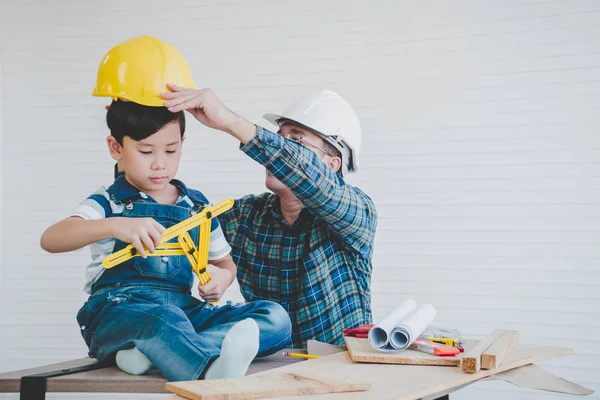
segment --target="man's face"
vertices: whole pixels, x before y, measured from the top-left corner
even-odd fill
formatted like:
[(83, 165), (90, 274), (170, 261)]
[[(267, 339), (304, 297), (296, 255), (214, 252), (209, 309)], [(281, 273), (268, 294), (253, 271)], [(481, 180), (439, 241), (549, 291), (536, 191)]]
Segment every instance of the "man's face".
[(125, 171), (128, 182), (147, 194), (157, 194), (162, 192), (177, 173), (182, 153), (183, 138), (181, 138), (179, 123), (175, 122), (169, 124), (154, 134), (143, 140), (136, 141), (128, 137), (124, 137), (122, 147), (116, 143), (120, 148), (116, 153), (114, 144), (109, 143), (111, 154), (119, 163), (120, 168)]
[[(335, 158), (327, 153), (327, 149), (325, 147), (325, 141), (319, 136), (307, 130), (292, 124), (285, 124), (279, 129), (278, 133), (282, 136), (296, 141), (305, 147), (316, 153), (317, 157), (323, 162), (328, 163), (331, 159)], [(284, 185), (267, 170), (266, 175), (265, 184), (268, 189), (276, 193), (289, 189)]]

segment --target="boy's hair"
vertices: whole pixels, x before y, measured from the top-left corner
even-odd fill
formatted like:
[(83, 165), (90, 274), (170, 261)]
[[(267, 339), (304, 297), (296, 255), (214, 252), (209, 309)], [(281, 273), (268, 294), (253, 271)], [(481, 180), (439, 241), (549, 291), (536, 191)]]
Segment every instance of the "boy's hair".
[(123, 145), (123, 138), (127, 136), (136, 141), (142, 140), (152, 135), (170, 123), (175, 121), (179, 123), (181, 135), (182, 139), (185, 131), (185, 116), (183, 111), (173, 113), (165, 107), (155, 107), (145, 106), (132, 102), (117, 100), (112, 102), (107, 112), (106, 120), (112, 136), (116, 139), (119, 144)]

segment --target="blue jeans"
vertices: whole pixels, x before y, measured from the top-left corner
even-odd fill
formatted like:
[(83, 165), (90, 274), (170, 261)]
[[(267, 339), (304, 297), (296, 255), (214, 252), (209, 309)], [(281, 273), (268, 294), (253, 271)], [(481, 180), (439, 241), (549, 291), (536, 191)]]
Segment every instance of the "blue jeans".
[(213, 360), (219, 357), (222, 342), (226, 334), (235, 323), (247, 318), (253, 318), (260, 328), (259, 356), (269, 355), (285, 347), (290, 340), (291, 324), (288, 314), (279, 304), (269, 301), (257, 301), (244, 304), (228, 304), (218, 308), (186, 294), (149, 285), (102, 289), (94, 292), (78, 313), (77, 318), (83, 336), (89, 349), (89, 355), (101, 361), (114, 357), (119, 350), (137, 347), (163, 374), (168, 381), (197, 380)]

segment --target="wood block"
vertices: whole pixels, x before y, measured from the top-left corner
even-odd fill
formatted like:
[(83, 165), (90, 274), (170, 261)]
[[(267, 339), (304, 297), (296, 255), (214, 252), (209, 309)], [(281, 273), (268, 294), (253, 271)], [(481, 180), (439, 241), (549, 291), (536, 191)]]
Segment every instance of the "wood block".
[(463, 354), (462, 359), (462, 368), (463, 372), (472, 373), (478, 372), (481, 368), (481, 356), (484, 351), (502, 335), (506, 331), (502, 330), (495, 330), (485, 338), (478, 343), (474, 348)]
[(500, 366), (508, 353), (515, 347), (518, 342), (518, 331), (511, 330), (507, 330), (492, 344), (482, 353), (481, 360), (481, 368), (486, 369), (494, 369)]
[(353, 382), (345, 379), (321, 374), (304, 373), (300, 374), (292, 373), (286, 373), (281, 375), (269, 376), (250, 376), (234, 379), (224, 379), (176, 382), (166, 383), (166, 389), (179, 395), (194, 400), (216, 400), (257, 399), (290, 396), (309, 395), (346, 392), (364, 391), (370, 389), (371, 383)]
[(382, 352), (374, 349), (366, 338), (349, 337), (345, 336), (344, 339), (351, 357), (354, 362), (389, 364), (416, 365), (458, 366), (460, 365), (460, 358), (456, 357), (441, 357), (409, 349), (396, 352)]

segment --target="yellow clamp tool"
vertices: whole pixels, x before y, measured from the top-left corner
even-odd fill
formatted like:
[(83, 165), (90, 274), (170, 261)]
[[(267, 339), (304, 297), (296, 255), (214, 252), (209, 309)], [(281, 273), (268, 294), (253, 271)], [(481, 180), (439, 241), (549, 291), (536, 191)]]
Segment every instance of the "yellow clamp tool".
[[(231, 199), (227, 199), (213, 206), (205, 208), (199, 213), (165, 230), (160, 243), (153, 254), (148, 253), (149, 256), (155, 256), (184, 255), (184, 251), (178, 243), (166, 243), (170, 240), (204, 223), (230, 209), (235, 202)], [(125, 248), (110, 255), (105, 258), (102, 263), (105, 269), (110, 269), (134, 257), (139, 256), (139, 254), (133, 245), (129, 244)], [(173, 253), (164, 253), (165, 250)], [(208, 253), (208, 248), (203, 249)], [(156, 254), (159, 250), (162, 254)], [(143, 250), (147, 251), (146, 246)]]
[(460, 342), (459, 339), (455, 338), (434, 337), (433, 337), (429, 337), (428, 340), (430, 342), (443, 344), (447, 346), (456, 347), (460, 346)]
[[(154, 253), (149, 253), (145, 246), (144, 248), (148, 256), (173, 256), (186, 255), (191, 265), (201, 284), (205, 285), (211, 278), (207, 270), (211, 228), (211, 219), (232, 208), (234, 203), (233, 199), (226, 199), (211, 207), (204, 208), (201, 212), (165, 230), (160, 243), (156, 248)], [(140, 256), (134, 246), (130, 244), (125, 248), (110, 255), (105, 258), (102, 263), (105, 269), (110, 269), (134, 257)], [(200, 229), (198, 243), (198, 247), (196, 247), (188, 231), (198, 226)], [(177, 236), (178, 243), (165, 243)]]
[[(201, 249), (205, 246), (203, 236), (200, 236), (198, 248), (195, 246), (191, 237), (188, 232), (186, 232), (178, 237), (178, 241), (185, 253), (194, 271), (202, 285), (206, 284), (211, 278), (206, 266), (208, 265), (208, 251), (205, 255), (197, 249)], [(209, 241), (210, 229), (210, 224), (207, 222), (200, 226), (201, 231), (204, 226), (208, 226), (208, 239)]]

